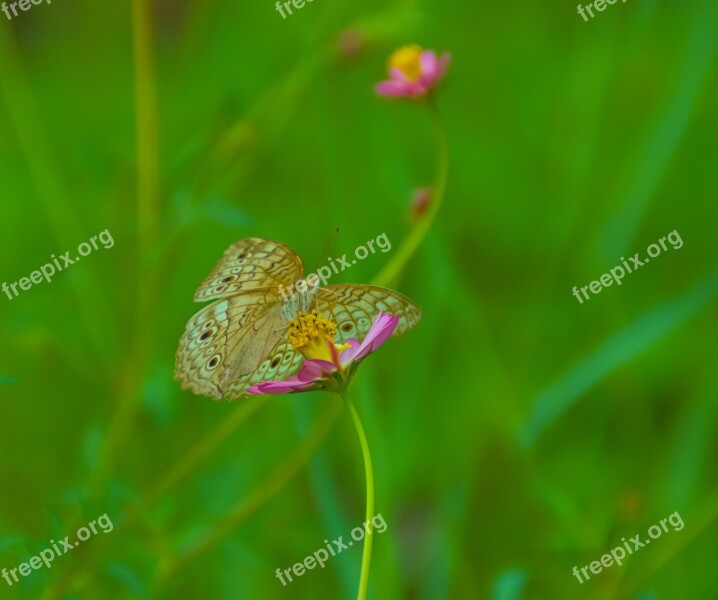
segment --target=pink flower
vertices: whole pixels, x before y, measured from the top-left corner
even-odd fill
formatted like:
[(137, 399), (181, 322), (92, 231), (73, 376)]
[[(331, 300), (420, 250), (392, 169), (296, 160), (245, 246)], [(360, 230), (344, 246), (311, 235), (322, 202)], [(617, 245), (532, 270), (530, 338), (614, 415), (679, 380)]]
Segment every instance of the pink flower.
[(394, 52), (389, 60), (388, 67), (390, 76), (389, 80), (380, 82), (376, 86), (377, 93), (384, 96), (403, 97), (420, 97), (426, 95), (443, 77), (451, 58), (450, 53), (444, 53), (439, 58), (433, 50), (423, 50), (419, 45), (409, 45), (401, 48)]
[[(304, 346), (310, 348), (314, 356), (329, 356), (331, 360), (320, 358), (309, 358), (304, 361), (297, 375), (291, 376), (285, 381), (265, 381), (251, 387), (247, 391), (253, 394), (281, 394), (325, 389), (343, 385), (351, 376), (361, 361), (384, 344), (398, 326), (399, 318), (386, 313), (380, 312), (374, 321), (362, 343), (355, 339), (349, 339), (346, 344), (337, 347), (323, 328), (320, 317), (313, 320), (307, 330), (308, 333), (316, 333), (316, 340), (311, 340)], [(314, 342), (321, 341), (326, 342), (326, 348), (318, 348)], [(305, 315), (299, 321), (312, 319), (313, 315)]]

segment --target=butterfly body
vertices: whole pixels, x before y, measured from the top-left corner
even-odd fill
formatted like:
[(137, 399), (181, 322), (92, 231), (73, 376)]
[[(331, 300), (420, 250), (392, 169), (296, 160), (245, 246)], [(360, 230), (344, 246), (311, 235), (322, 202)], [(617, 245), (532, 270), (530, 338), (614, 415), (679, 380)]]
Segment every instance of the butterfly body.
[(316, 283), (305, 291), (298, 290), (290, 295), (285, 301), (283, 305), (283, 311), (286, 318), (287, 322), (295, 319), (299, 311), (306, 313), (310, 310), (320, 288), (318, 277)]
[(373, 286), (340, 284), (320, 287), (318, 280), (305, 291), (298, 291), (285, 301), (279, 293), (280, 286), (288, 287), (303, 277), (303, 265), (298, 255), (285, 244), (261, 238), (244, 238), (229, 247), (214, 269), (200, 285), (194, 296), (196, 302), (215, 301), (194, 315), (187, 324), (176, 354), (175, 376), (184, 389), (219, 400), (236, 398), (244, 395), (250, 386), (265, 380), (282, 380), (297, 372), (304, 356), (288, 342), (288, 324), (297, 314), (315, 308), (337, 324), (337, 335), (342, 342), (350, 338), (362, 339), (380, 310), (397, 315), (400, 320), (394, 335), (400, 335), (421, 320), (421, 311), (404, 296), (392, 290)]

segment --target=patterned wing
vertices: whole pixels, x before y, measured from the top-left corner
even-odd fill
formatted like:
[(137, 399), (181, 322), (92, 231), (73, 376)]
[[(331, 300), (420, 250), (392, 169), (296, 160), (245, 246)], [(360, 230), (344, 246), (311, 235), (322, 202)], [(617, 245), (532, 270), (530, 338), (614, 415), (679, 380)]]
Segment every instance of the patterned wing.
[(421, 310), (405, 296), (391, 289), (361, 284), (338, 284), (320, 288), (317, 298), (317, 310), (337, 324), (337, 336), (339, 341), (344, 342), (351, 337), (362, 341), (369, 330), (374, 319), (381, 310), (399, 317), (399, 322), (392, 336), (397, 337), (416, 325), (421, 320)]
[(288, 342), (282, 341), (256, 370), (233, 381), (226, 390), (226, 398), (236, 398), (243, 395), (249, 387), (263, 381), (285, 381), (289, 376), (297, 373), (303, 360), (303, 355)]
[(303, 277), (303, 264), (298, 255), (289, 247), (282, 243), (260, 238), (244, 238), (231, 245), (212, 271), (199, 286), (194, 296), (195, 302), (203, 302), (214, 299), (230, 297), (242, 292), (264, 288), (277, 289), (279, 285), (290, 286)]
[[(188, 323), (176, 354), (175, 379), (181, 382), (183, 389), (188, 389), (197, 394), (219, 399), (237, 397), (229, 394), (240, 388), (235, 382), (250, 377), (262, 368), (267, 377), (288, 367), (284, 360), (284, 349), (278, 364), (273, 361), (286, 338), (286, 326), (281, 304), (274, 292), (267, 290), (254, 290), (229, 298), (217, 301), (198, 312)], [(287, 360), (294, 364), (293, 358)]]

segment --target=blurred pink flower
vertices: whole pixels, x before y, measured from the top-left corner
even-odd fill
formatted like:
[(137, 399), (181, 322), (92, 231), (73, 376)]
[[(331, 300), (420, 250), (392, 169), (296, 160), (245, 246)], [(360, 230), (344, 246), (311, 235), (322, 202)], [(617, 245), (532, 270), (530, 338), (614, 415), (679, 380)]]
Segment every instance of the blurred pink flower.
[[(315, 310), (310, 315), (299, 315), (294, 332), (301, 336), (308, 335), (302, 347), (308, 350), (303, 352), (307, 358), (303, 363), (297, 375), (291, 376), (285, 381), (268, 381), (259, 383), (246, 390), (253, 394), (282, 394), (326, 389), (344, 385), (349, 379), (360, 362), (384, 344), (397, 327), (399, 318), (380, 311), (362, 343), (352, 338), (345, 344), (338, 346), (333, 342), (333, 324), (320, 317)], [(331, 359), (315, 358), (317, 355)]]
[(376, 84), (377, 93), (384, 96), (401, 97), (419, 97), (427, 95), (443, 77), (451, 58), (450, 53), (444, 53), (439, 58), (433, 50), (423, 50), (419, 45), (409, 45), (401, 48), (394, 52), (389, 60), (388, 67), (390, 79)]

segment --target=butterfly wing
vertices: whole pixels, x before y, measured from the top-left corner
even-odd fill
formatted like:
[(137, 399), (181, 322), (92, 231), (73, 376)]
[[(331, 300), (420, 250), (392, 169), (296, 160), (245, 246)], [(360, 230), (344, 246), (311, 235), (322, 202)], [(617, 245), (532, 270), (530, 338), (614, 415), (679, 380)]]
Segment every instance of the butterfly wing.
[(249, 387), (263, 381), (285, 381), (289, 376), (297, 373), (304, 358), (302, 354), (298, 351), (287, 341), (282, 341), (277, 346), (262, 362), (254, 371), (236, 379), (229, 384), (226, 391), (226, 398), (236, 398), (244, 394)]
[(279, 285), (290, 286), (303, 277), (303, 265), (299, 256), (287, 245), (267, 239), (253, 237), (239, 240), (229, 247), (212, 271), (199, 286), (194, 296), (195, 302), (203, 302), (214, 299), (230, 297), (243, 292), (265, 288), (278, 289)]
[(193, 298), (196, 302), (220, 299), (198, 312), (188, 323), (176, 355), (175, 378), (181, 382), (183, 388), (198, 394), (220, 399), (238, 397), (249, 386), (265, 377), (286, 377), (288, 367), (298, 368), (301, 357), (292, 348), (286, 348), (286, 320), (278, 295), (279, 285), (290, 286), (303, 277), (303, 265), (298, 255), (285, 244), (260, 238), (245, 238), (231, 245), (212, 271), (199, 286)]
[(275, 291), (262, 289), (251, 291), (229, 298), (219, 300), (201, 310), (190, 320), (180, 341), (175, 364), (175, 379), (181, 382), (183, 388), (198, 394), (220, 399), (231, 397), (227, 392), (236, 388), (235, 382), (257, 371), (269, 360), (265, 372), (269, 376), (286, 367), (286, 363), (273, 364), (277, 349), (286, 338), (286, 326), (281, 305)]
[(363, 340), (380, 310), (400, 318), (392, 337), (397, 337), (416, 325), (421, 320), (421, 310), (405, 296), (389, 288), (358, 284), (338, 284), (320, 288), (317, 297), (317, 308), (320, 313), (337, 324), (337, 340), (343, 343), (350, 338)]

